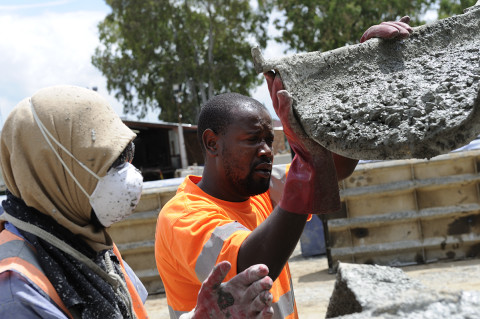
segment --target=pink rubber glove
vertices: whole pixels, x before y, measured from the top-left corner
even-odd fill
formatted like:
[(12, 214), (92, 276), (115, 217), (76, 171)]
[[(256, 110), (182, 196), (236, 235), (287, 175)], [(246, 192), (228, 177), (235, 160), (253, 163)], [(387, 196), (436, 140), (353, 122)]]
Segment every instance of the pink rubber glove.
[(273, 314), (273, 309), (271, 305), (273, 297), (269, 291), (273, 284), (272, 279), (267, 276), (269, 271), (268, 266), (261, 264), (253, 265), (237, 275), (227, 282), (221, 283), (231, 268), (229, 261), (223, 261), (216, 265), (208, 277), (203, 283), (198, 295), (196, 308), (190, 313), (186, 315), (182, 315), (181, 319), (191, 318), (193, 319), (216, 318), (220, 319), (225, 318), (233, 319), (250, 318), (272, 318)]
[(340, 200), (336, 170), (331, 152), (309, 138), (296, 119), (292, 109), (292, 96), (284, 89), (280, 76), (268, 71), (265, 75), (275, 111), (282, 123), (284, 132), (290, 146), (296, 154), (290, 166), (282, 197), (277, 205), (288, 212), (299, 214), (320, 214), (334, 212), (340, 209)]
[(371, 26), (363, 35), (360, 40), (360, 43), (372, 38), (393, 39), (395, 38), (400, 39), (404, 39), (409, 37), (413, 30), (408, 24), (410, 21), (410, 16), (403, 16), (399, 21), (387, 22), (383, 22), (378, 25)]

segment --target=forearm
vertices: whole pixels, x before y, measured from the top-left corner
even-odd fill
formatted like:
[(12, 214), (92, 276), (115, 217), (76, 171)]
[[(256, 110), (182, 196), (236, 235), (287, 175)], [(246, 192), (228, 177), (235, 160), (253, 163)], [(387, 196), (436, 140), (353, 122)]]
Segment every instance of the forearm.
[(308, 215), (302, 215), (290, 213), (277, 206), (268, 218), (251, 233), (244, 241), (239, 250), (237, 261), (237, 274), (255, 264), (264, 264), (268, 266), (269, 270), (269, 277), (275, 281), (291, 255), (296, 246), (304, 228)]

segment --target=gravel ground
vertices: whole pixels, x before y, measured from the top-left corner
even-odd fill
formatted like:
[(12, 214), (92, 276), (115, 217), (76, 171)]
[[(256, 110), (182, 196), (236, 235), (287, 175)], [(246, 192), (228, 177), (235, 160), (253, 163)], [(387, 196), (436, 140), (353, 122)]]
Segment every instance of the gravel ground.
[[(331, 293), (332, 293), (335, 281), (335, 275), (328, 272), (328, 264), (326, 256), (317, 256), (304, 258), (298, 245), (289, 261), (293, 279), (294, 289), (300, 319), (313, 319), (324, 318)], [(420, 281), (426, 286), (439, 291), (444, 290), (448, 291), (469, 290), (480, 290), (480, 259), (473, 259), (464, 261), (448, 262), (442, 262), (422, 265), (403, 267), (402, 269), (409, 277), (414, 278)], [(146, 304), (150, 319), (169, 319), (166, 298), (164, 294), (150, 296), (147, 300)]]

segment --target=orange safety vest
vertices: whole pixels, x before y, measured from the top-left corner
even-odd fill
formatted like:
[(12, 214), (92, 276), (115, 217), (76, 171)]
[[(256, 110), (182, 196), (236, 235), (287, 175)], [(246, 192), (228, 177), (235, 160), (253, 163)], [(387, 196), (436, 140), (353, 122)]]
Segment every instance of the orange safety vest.
[(138, 319), (148, 319), (148, 315), (140, 296), (134, 285), (129, 277), (126, 272), (124, 267), (123, 260), (119, 251), (115, 244), (113, 246), (113, 251), (119, 260), (124, 278), (126, 279), (127, 287), (130, 293), (132, 301), (135, 314)]
[[(3, 224), (0, 224), (0, 246), (4, 248), (0, 255), (0, 273), (7, 271), (14, 271), (20, 274), (30, 282), (37, 286), (44, 294), (44, 296), (57, 306), (68, 318), (73, 318), (61, 299), (53, 286), (43, 271), (38, 261), (34, 247), (28, 243), (22, 238), (3, 228)], [(141, 299), (134, 285), (126, 273), (120, 253), (114, 244), (113, 250), (120, 262), (122, 271), (132, 300), (135, 314), (138, 319), (148, 319), (148, 315)]]

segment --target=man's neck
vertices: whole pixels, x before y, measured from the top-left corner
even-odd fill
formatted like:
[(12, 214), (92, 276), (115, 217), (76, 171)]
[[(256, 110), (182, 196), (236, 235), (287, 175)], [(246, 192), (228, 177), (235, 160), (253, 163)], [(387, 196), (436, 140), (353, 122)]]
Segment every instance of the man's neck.
[(224, 184), (214, 178), (212, 178), (204, 172), (202, 178), (197, 185), (200, 189), (209, 195), (216, 198), (224, 201), (235, 202), (242, 202), (247, 200), (251, 197), (246, 197), (240, 196), (237, 192), (231, 191), (231, 188), (227, 187), (222, 187)]

